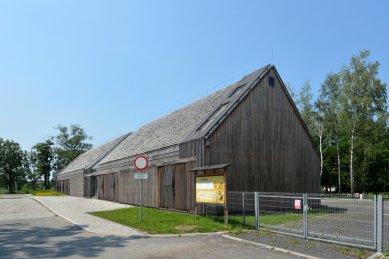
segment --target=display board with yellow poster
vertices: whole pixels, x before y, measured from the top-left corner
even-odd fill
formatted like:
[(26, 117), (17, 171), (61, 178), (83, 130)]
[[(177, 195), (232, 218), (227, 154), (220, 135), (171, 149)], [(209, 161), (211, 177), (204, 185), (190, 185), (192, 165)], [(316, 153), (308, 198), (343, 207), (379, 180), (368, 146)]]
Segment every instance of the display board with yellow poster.
[(225, 200), (225, 183), (224, 176), (197, 176), (196, 179), (196, 202), (199, 203), (213, 203), (224, 204)]

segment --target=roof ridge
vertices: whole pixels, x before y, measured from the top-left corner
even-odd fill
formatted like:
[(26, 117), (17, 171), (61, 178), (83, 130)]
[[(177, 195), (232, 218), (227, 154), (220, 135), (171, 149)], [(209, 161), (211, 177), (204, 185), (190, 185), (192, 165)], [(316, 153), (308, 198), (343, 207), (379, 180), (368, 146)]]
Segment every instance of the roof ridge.
[[(106, 155), (119, 144), (126, 137), (132, 133), (128, 133), (119, 137), (112, 139), (97, 147), (84, 152), (76, 157), (76, 158), (61, 170), (56, 176), (67, 174), (79, 170), (84, 169), (88, 169), (93, 166), (105, 157), (101, 155)], [(94, 152), (99, 152), (95, 154)], [(88, 155), (91, 156), (92, 157), (88, 157)]]
[[(106, 156), (96, 164), (97, 168), (101, 165), (126, 158), (167, 147), (180, 144), (185, 140), (203, 124), (205, 120), (211, 116), (220, 105), (231, 97), (235, 90), (241, 86), (244, 82), (249, 83), (258, 77), (258, 73), (260, 74), (271, 65), (266, 65), (243, 77), (239, 80), (222, 88), (217, 90), (213, 93), (196, 100), (184, 106), (144, 125), (119, 144)], [(235, 101), (235, 95), (230, 101)]]
[(118, 138), (110, 145), (109, 144), (109, 148), (95, 159), (85, 167), (85, 169), (89, 169), (93, 167), (106, 156), (110, 152), (126, 138), (133, 133), (131, 132), (128, 133), (123, 135)]
[[(195, 128), (183, 139), (181, 143), (206, 136), (211, 134), (224, 119), (225, 115), (230, 113), (242, 100), (252, 89), (258, 79), (262, 78), (262, 76), (268, 72), (272, 65), (269, 64), (256, 70), (245, 76), (240, 80), (234, 83), (238, 85), (230, 95), (225, 97), (225, 99), (217, 106), (203, 119), (199, 125)], [(240, 87), (242, 89), (237, 92)]]

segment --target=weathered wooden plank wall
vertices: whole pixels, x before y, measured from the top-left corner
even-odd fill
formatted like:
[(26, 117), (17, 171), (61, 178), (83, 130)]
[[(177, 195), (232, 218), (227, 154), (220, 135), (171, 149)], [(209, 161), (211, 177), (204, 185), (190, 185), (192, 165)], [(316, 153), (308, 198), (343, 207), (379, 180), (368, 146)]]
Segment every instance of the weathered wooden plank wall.
[[(320, 187), (319, 166), (319, 158), (308, 133), (295, 107), (290, 101), (276, 72), (273, 68), (254, 88), (217, 128), (210, 136), (210, 146), (205, 146), (202, 139), (193, 140), (180, 144), (179, 154), (181, 158), (197, 156), (197, 166), (202, 166), (229, 163), (228, 174), (228, 191), (261, 191), (284, 192), (319, 192)], [(275, 86), (269, 86), (269, 75), (275, 79)]]
[(185, 210), (190, 211), (194, 210), (194, 173), (188, 171), (193, 168), (196, 162), (187, 162), (171, 165), (163, 166), (159, 167), (158, 171), (158, 175), (160, 179), (159, 183), (160, 199), (159, 207), (164, 208), (179, 210)]
[[(115, 193), (111, 200), (114, 200), (123, 203), (138, 205), (140, 204), (140, 180), (135, 179), (134, 176), (135, 170), (124, 169), (118, 173), (114, 174), (115, 184)], [(158, 187), (157, 183), (156, 171), (155, 166), (146, 170), (148, 174), (148, 179), (143, 181), (143, 205), (150, 207), (156, 207), (158, 203), (157, 191)]]
[(83, 170), (77, 170), (79, 171), (72, 172), (67, 174), (59, 175), (57, 179), (58, 181), (69, 180), (69, 185), (67, 186), (68, 190), (68, 194), (73, 196), (82, 197), (84, 196), (84, 183)]
[[(233, 111), (216, 130), (210, 137), (210, 146), (205, 148), (204, 159), (206, 165), (230, 163), (228, 174), (228, 191), (268, 191), (291, 192), (319, 192), (320, 183), (319, 172), (319, 159), (308, 134), (303, 126), (274, 71), (270, 71), (268, 75), (259, 83)], [(276, 82), (274, 87), (268, 85), (268, 76), (274, 77)]]
[(203, 165), (202, 152), (202, 140), (200, 139), (197, 139), (193, 140), (183, 143), (180, 144), (179, 155), (180, 158), (195, 157), (196, 157), (196, 166), (201, 166)]

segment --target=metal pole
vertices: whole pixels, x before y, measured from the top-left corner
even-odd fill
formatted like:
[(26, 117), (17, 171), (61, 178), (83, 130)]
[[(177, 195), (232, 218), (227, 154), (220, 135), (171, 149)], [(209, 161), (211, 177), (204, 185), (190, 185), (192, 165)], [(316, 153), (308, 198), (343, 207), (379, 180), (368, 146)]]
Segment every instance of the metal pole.
[(383, 242), (383, 195), (378, 195), (377, 208), (377, 252), (381, 253), (382, 252)]
[(141, 188), (140, 187), (141, 191), (140, 189), (141, 194), (140, 199), (140, 223), (142, 223), (142, 213), (143, 197), (143, 181), (141, 178), (140, 182)]
[(258, 192), (253, 193), (255, 194), (255, 229), (259, 229), (259, 202)]
[(242, 206), (243, 212), (242, 210), (243, 214), (243, 224), (246, 225), (245, 216), (245, 194), (246, 193), (242, 192)]
[(374, 249), (377, 250), (377, 195), (374, 195), (373, 198), (374, 204), (374, 208), (373, 208), (374, 210), (373, 215), (374, 213), (374, 231), (373, 229), (374, 233), (373, 238), (374, 239), (373, 243), (374, 241)]
[(304, 238), (306, 239), (308, 236), (308, 216), (307, 218), (308, 211), (308, 207), (309, 209), (308, 203), (307, 194), (303, 194), (303, 230)]

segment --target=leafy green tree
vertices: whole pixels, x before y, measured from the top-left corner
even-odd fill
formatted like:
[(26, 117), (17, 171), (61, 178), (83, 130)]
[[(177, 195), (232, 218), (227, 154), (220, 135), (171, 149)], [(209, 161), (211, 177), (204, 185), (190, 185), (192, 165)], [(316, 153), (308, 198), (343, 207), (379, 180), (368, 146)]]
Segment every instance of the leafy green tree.
[(33, 191), (35, 191), (37, 186), (37, 184), (41, 176), (40, 172), (37, 170), (36, 166), (37, 162), (36, 155), (34, 151), (32, 151), (27, 155), (29, 162), (30, 166), (28, 168), (26, 175), (27, 179), (31, 185)]
[[(53, 168), (54, 152), (52, 147), (54, 144), (51, 140), (47, 140), (44, 142), (38, 143), (32, 147), (32, 154), (34, 162), (34, 172), (38, 173), (39, 175), (44, 177), (44, 183), (45, 189), (49, 189), (50, 187), (50, 176)], [(31, 174), (31, 176), (36, 176), (33, 174)]]
[(300, 90), (297, 103), (301, 115), (315, 142), (318, 147), (320, 158), (320, 177), (323, 173), (323, 168), (324, 162), (323, 155), (327, 148), (328, 147), (324, 147), (324, 142), (328, 141), (327, 140), (326, 135), (326, 111), (324, 110), (324, 106), (320, 100), (313, 102), (313, 96), (311, 88), (309, 81), (306, 81)]
[(313, 124), (313, 115), (314, 111), (313, 102), (313, 96), (311, 86), (309, 81), (305, 81), (302, 87), (301, 87), (296, 99), (296, 104), (304, 121), (306, 125), (310, 131)]
[(353, 56), (348, 67), (343, 67), (342, 72), (342, 94), (341, 98), (343, 109), (343, 117), (350, 136), (350, 185), (351, 193), (354, 193), (355, 187), (354, 179), (355, 175), (354, 169), (356, 140), (364, 135), (369, 135), (373, 129), (375, 120), (380, 113), (386, 111), (386, 85), (377, 78), (378, 74), (379, 62), (368, 62), (369, 51), (363, 51), (357, 56)]
[(6, 140), (0, 139), (0, 176), (3, 180), (3, 181), (7, 183), (9, 192), (14, 194), (15, 188), (15, 183), (20, 182), (25, 179), (26, 172), (28, 167), (28, 162), (26, 157), (26, 153), (22, 150), (19, 144), (11, 140)]
[(326, 78), (320, 89), (320, 94), (318, 102), (320, 102), (323, 111), (326, 115), (325, 117), (330, 143), (335, 145), (336, 149), (337, 182), (338, 187), (337, 190), (341, 194), (341, 163), (339, 142), (341, 123), (339, 114), (340, 114), (342, 109), (340, 101), (341, 91), (341, 79), (339, 73), (329, 73)]
[(60, 172), (63, 168), (81, 154), (91, 149), (92, 148), (92, 144), (86, 142), (92, 139), (79, 124), (73, 124), (69, 127), (60, 125), (56, 129), (60, 132), (52, 138), (56, 145), (54, 148), (54, 152), (56, 157), (55, 165), (54, 165), (56, 173)]
[(389, 164), (389, 129), (386, 84), (382, 83), (378, 77), (379, 62), (368, 62), (369, 51), (363, 51), (358, 55), (352, 57), (349, 65), (343, 66), (340, 72), (328, 74), (320, 89), (320, 96), (314, 101), (309, 81), (305, 82), (297, 96), (297, 106), (320, 154), (322, 185), (329, 187), (337, 185), (337, 192), (350, 190), (353, 194), (356, 191), (374, 191), (387, 189), (389, 178), (388, 172)]

